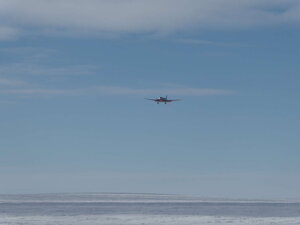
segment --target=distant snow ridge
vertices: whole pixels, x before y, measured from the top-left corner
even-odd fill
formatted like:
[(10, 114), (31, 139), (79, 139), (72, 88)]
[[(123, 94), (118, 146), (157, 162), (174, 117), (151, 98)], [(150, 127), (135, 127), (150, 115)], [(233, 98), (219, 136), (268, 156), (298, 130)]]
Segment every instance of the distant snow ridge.
[(6, 203), (13, 202), (17, 203), (34, 202), (145, 202), (143, 203), (151, 202), (155, 203), (166, 202), (217, 202), (224, 203), (224, 202), (243, 203), (300, 203), (300, 200), (275, 200), (253, 199), (232, 199), (210, 198), (206, 198), (195, 196), (176, 195), (160, 194), (152, 194), (118, 193), (55, 193), (51, 194), (28, 194), (6, 195), (0, 195), (0, 203)]
[(249, 200), (209, 199), (195, 197), (172, 195), (148, 194), (131, 194), (121, 193), (117, 194), (107, 193), (79, 193), (75, 194), (46, 194), (24, 195), (0, 195), (0, 225), (229, 225), (300, 225), (300, 202), (295, 201)]
[(206, 201), (198, 197), (184, 196), (177, 195), (155, 194), (148, 194), (114, 193), (63, 193), (59, 194), (55, 193), (56, 194), (40, 194), (8, 195), (0, 195), (0, 203), (16, 202), (16, 203), (27, 202), (104, 202), (102, 203), (109, 202), (175, 202)]

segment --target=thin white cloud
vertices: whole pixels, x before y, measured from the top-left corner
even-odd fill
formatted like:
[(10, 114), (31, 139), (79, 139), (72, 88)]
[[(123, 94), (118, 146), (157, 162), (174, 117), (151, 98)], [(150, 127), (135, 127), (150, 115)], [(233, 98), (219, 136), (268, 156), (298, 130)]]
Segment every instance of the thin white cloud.
[(6, 94), (23, 95), (60, 95), (73, 94), (76, 92), (66, 90), (52, 89), (5, 89), (3, 90), (4, 89), (0, 90), (0, 94)]
[(182, 43), (187, 44), (204, 45), (218, 46), (225, 47), (244, 47), (249, 45), (245, 44), (244, 44), (236, 42), (219, 42), (206, 40), (196, 39), (179, 39), (176, 41)]
[(58, 52), (57, 50), (49, 48), (35, 47), (3, 47), (5, 48), (0, 48), (0, 53), (3, 53), (9, 55), (10, 57), (21, 58), (22, 58), (23, 61), (29, 62), (33, 61), (35, 62), (48, 58)]
[(8, 40), (16, 38), (18, 36), (19, 32), (16, 28), (4, 26), (0, 26), (0, 40)]
[(59, 66), (53, 67), (55, 66), (48, 66), (39, 64), (31, 63), (22, 62), (18, 63), (6, 64), (0, 65), (0, 73), (7, 76), (8, 75), (52, 75), (56, 76), (73, 75), (80, 75), (93, 74), (97, 68), (96, 66), (90, 65), (76, 65), (59, 67)]
[(70, 32), (71, 35), (109, 33), (139, 33), (143, 32), (162, 33), (174, 32), (189, 29), (199, 29), (206, 28), (210, 29), (243, 28), (284, 24), (300, 23), (300, 0), (197, 0), (86, 0), (54, 0), (50, 1), (46, 0), (0, 0), (0, 17), (2, 26), (22, 28), (28, 33), (56, 32), (62, 34)]
[(90, 91), (97, 92), (101, 94), (114, 95), (156, 95), (154, 96), (161, 95), (167, 95), (188, 96), (199, 96), (220, 95), (229, 95), (234, 93), (233, 91), (229, 90), (220, 89), (200, 88), (181, 87), (167, 88), (142, 89), (136, 88), (123, 87), (111, 86), (101, 86), (91, 89), (90, 90)]
[(23, 86), (27, 84), (26, 82), (18, 80), (5, 78), (0, 78), (0, 86)]
[(218, 89), (200, 88), (188, 88), (190, 87), (182, 88), (170, 88), (148, 89), (132, 88), (128, 87), (108, 86), (95, 86), (97, 87), (92, 87), (73, 89), (62, 89), (40, 88), (18, 88), (4, 89), (0, 90), (0, 94), (29, 95), (98, 95), (102, 96), (125, 95), (135, 95), (146, 96), (150, 95), (157, 96), (165, 95), (182, 96), (202, 96), (225, 95), (230, 95), (236, 93), (231, 90)]

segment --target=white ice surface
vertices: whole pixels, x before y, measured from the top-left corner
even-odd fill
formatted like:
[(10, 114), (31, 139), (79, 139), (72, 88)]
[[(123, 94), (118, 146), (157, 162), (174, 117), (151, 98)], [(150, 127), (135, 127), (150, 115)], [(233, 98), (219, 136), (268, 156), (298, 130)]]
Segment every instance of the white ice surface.
[(209, 216), (185, 216), (163, 215), (98, 215), (64, 216), (24, 216), (20, 217), (16, 216), (6, 216), (2, 215), (0, 218), (0, 224), (3, 225), (229, 225), (227, 224), (234, 225), (300, 225), (300, 217), (269, 217), (265, 218), (253, 217), (231, 217)]

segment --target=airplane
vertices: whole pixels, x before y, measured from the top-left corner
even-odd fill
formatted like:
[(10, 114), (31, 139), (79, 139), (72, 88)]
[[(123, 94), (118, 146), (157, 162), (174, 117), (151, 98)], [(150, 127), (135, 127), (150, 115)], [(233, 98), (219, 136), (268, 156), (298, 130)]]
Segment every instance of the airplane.
[(150, 99), (146, 98), (146, 100), (151, 100), (157, 102), (157, 104), (161, 103), (159, 102), (167, 104), (168, 103), (175, 101), (180, 101), (180, 99), (168, 99), (168, 96), (164, 97), (160, 97), (155, 99)]

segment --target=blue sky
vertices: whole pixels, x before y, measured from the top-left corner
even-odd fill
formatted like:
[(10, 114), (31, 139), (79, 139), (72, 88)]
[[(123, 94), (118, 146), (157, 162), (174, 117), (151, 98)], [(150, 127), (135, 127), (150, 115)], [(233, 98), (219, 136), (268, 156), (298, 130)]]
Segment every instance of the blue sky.
[[(28, 0), (26, 5), (23, 1), (4, 1), (0, 2), (0, 83), (1, 122), (0, 137), (0, 193), (75, 192), (95, 191), (104, 192), (146, 192), (192, 194), (208, 197), (300, 198), (299, 133), (299, 74), (300, 2), (296, 0), (230, 1), (217, 0), (157, 1), (92, 1), (60, 1)], [(158, 105), (144, 99), (167, 95), (184, 100), (176, 103)]]

